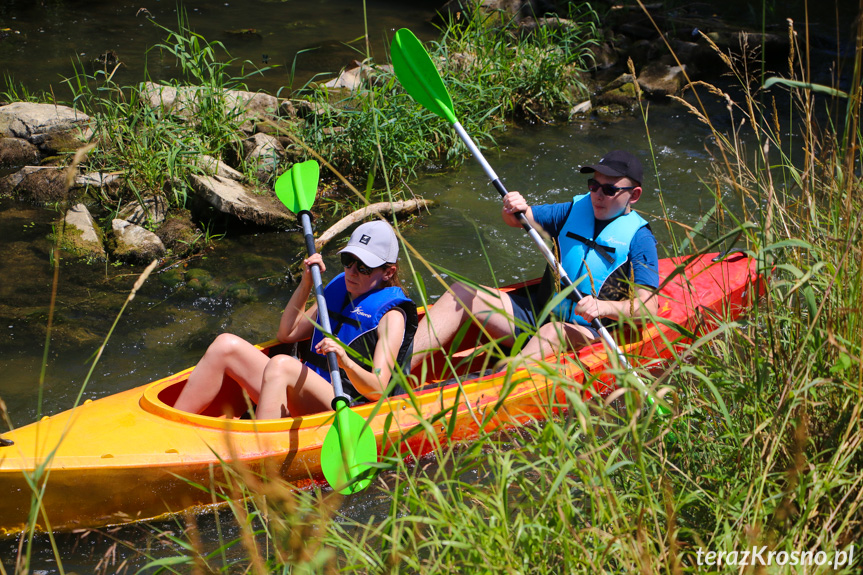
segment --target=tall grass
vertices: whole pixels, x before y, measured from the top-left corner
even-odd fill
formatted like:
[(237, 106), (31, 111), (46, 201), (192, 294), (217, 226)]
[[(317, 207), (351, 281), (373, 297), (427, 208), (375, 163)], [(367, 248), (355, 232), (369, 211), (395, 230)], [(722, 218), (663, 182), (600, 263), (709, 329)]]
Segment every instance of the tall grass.
[[(847, 99), (831, 100), (807, 85), (808, 70), (799, 66), (797, 43), (779, 91), (760, 92), (766, 77), (751, 77), (727, 60), (741, 81), (740, 98), (711, 85), (702, 97), (718, 97), (729, 103), (731, 133), (714, 130), (716, 170), (705, 176), (705, 188), (714, 193), (716, 237), (743, 231), (740, 247), (757, 258), (768, 285), (765, 295), (739, 322), (718, 318), (718, 326), (653, 376), (676, 389), (677, 413), (667, 420), (637, 418), (628, 406), (583, 400), (567, 380), (567, 414), (511, 433), (482, 434), (473, 444), (439, 446), (432, 461), (409, 463), (393, 455), (375, 493), (387, 503), (385, 512), (366, 521), (331, 520), (332, 508), (273, 479), (257, 489), (269, 497), (254, 499), (267, 549), (257, 549), (255, 572), (335, 572), (339, 570), (380, 573), (743, 572), (859, 572), (861, 521), (863, 374), (861, 315), (863, 307), (860, 153), (861, 28), (856, 49), (852, 87)], [(713, 239), (704, 232), (685, 239), (691, 251)], [(697, 106), (682, 102), (702, 122), (719, 125)], [(210, 569), (230, 571), (234, 567), (213, 563)], [(847, 563), (852, 544), (856, 546), (854, 564)], [(804, 568), (794, 563), (808, 558), (813, 564)], [(726, 560), (716, 565), (718, 551)]]
[(167, 34), (165, 41), (151, 48), (148, 54), (156, 60), (168, 59), (178, 69), (178, 78), (171, 83), (181, 93), (175, 106), (169, 110), (154, 105), (140, 86), (120, 86), (113, 81), (114, 71), (101, 70), (89, 75), (82, 64), (66, 82), (74, 95), (74, 105), (87, 111), (94, 117), (94, 141), (99, 143), (86, 165), (88, 170), (123, 174), (124, 185), (117, 198), (102, 197), (105, 209), (116, 210), (125, 202), (164, 193), (174, 207), (185, 207), (190, 194), (189, 175), (201, 171), (198, 160), (202, 153), (216, 157), (242, 157), (240, 108), (230, 105), (226, 90), (243, 89), (250, 74), (235, 77), (228, 74), (228, 69), (234, 61), (221, 43), (209, 41), (192, 31), (184, 9), (179, 9), (176, 32), (150, 20)]

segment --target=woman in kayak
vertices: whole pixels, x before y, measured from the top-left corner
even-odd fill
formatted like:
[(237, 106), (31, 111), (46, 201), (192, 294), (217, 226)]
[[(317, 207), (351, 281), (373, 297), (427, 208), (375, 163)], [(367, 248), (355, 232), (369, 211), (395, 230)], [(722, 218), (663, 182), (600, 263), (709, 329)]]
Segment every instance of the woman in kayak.
[(417, 323), (416, 307), (405, 294), (398, 276), (398, 240), (392, 227), (382, 220), (361, 224), (351, 236), (347, 246), (339, 252), (344, 271), (330, 282), (324, 290), (332, 329), (339, 341), (323, 336), (316, 326), (317, 303), (304, 310), (313, 287), (311, 266), (317, 264), (324, 273), (325, 267), (319, 253), (304, 260), (304, 270), (301, 281), (282, 314), (277, 336), (281, 342), (292, 343), (312, 337), (311, 352), (301, 361), (289, 355), (267, 356), (252, 344), (237, 336), (225, 333), (215, 339), (193, 371), (174, 405), (175, 409), (196, 413), (203, 411), (218, 395), (225, 375), (230, 376), (242, 386), (257, 405), (256, 419), (269, 419), (315, 413), (330, 409), (334, 394), (325, 355), (329, 352), (335, 352), (341, 370), (344, 393), (350, 397), (352, 404), (376, 401), (386, 392), (393, 374), (399, 368), (407, 375)]

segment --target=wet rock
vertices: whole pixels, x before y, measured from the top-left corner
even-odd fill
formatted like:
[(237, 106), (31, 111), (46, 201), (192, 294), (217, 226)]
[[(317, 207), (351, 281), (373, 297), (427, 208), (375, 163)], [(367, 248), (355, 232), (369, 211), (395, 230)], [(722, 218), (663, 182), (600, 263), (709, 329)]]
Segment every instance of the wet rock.
[(66, 145), (74, 146), (73, 150), (83, 145), (91, 133), (86, 131), (90, 120), (89, 116), (66, 106), (25, 102), (17, 102), (0, 107), (0, 136), (22, 138), (44, 151), (55, 151), (61, 141)]
[(680, 62), (686, 67), (687, 73), (691, 74), (701, 72), (719, 72), (722, 68), (722, 61), (712, 48), (703, 43), (673, 39), (670, 42), (672, 49)]
[(193, 186), (200, 197), (220, 212), (231, 215), (246, 223), (272, 227), (288, 227), (293, 221), (295, 217), (278, 201), (274, 193), (257, 194), (243, 185), (235, 181), (217, 176), (200, 176), (192, 175)]
[(105, 251), (99, 230), (91, 214), (84, 204), (78, 204), (67, 211), (64, 219), (66, 224), (61, 246), (66, 250), (77, 256), (100, 259), (104, 259)]
[(183, 283), (184, 281), (184, 275), (179, 266), (175, 266), (158, 273), (158, 281), (164, 286), (170, 288), (174, 288)]
[(262, 133), (256, 133), (253, 137), (244, 141), (245, 157), (246, 163), (257, 167), (257, 176), (259, 181), (268, 181), (275, 173), (279, 166), (280, 161), (284, 158), (284, 154), (285, 150), (279, 140), (273, 136)]
[(0, 167), (8, 167), (21, 166), (38, 163), (40, 158), (40, 153), (38, 148), (23, 138), (9, 137), (2, 137), (0, 140)]
[(72, 199), (76, 195), (74, 191), (70, 191), (66, 179), (66, 169), (57, 167), (48, 167), (26, 166), (19, 171), (0, 180), (0, 197), (12, 197), (24, 201), (28, 201), (42, 205)]
[(147, 224), (154, 226), (164, 221), (168, 210), (168, 205), (167, 198), (161, 194), (156, 194), (152, 196), (144, 199), (143, 202), (135, 201), (126, 204), (118, 213), (118, 217), (131, 223), (142, 226)]
[(594, 112), (599, 119), (604, 121), (608, 121), (620, 118), (622, 116), (627, 115), (631, 112), (631, 107), (618, 104), (610, 104), (599, 106), (594, 108)]
[(115, 219), (111, 221), (116, 246), (113, 252), (113, 256), (120, 260), (132, 263), (148, 263), (165, 255), (166, 250), (164, 245), (157, 235), (141, 227), (121, 219)]
[(637, 79), (639, 86), (649, 95), (655, 97), (661, 97), (669, 95), (675, 95), (679, 93), (685, 82), (684, 68), (677, 66), (671, 66), (660, 61), (649, 64), (644, 68), (640, 72)]
[(187, 287), (200, 294), (209, 296), (216, 295), (219, 287), (212, 276), (209, 271), (199, 268), (191, 268), (186, 271), (184, 275)]
[(605, 86), (600, 93), (595, 96), (595, 103), (598, 107), (611, 106), (631, 109), (637, 102), (638, 92), (635, 77), (627, 73), (619, 76), (614, 80)]

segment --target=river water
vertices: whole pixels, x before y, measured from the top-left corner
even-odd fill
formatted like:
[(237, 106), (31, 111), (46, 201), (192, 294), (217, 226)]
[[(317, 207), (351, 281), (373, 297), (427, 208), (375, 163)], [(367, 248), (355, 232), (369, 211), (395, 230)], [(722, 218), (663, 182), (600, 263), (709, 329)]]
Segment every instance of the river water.
[[(287, 268), (299, 260), (303, 247), (298, 232), (235, 232), (216, 242), (204, 255), (152, 275), (119, 321), (83, 393), (83, 399), (94, 399), (143, 384), (193, 364), (216, 334), (227, 330), (254, 341), (270, 340), (291, 289)], [(0, 212), (0, 394), (16, 427), (70, 407), (84, 384), (96, 352), (141, 268), (108, 264), (87, 265), (60, 256), (53, 330), (47, 354), (41, 405), (38, 400), (48, 314), (54, 283), (52, 228), (55, 212), (2, 200)], [(682, 228), (668, 219), (691, 227), (714, 202), (702, 179), (709, 177), (708, 130), (673, 103), (652, 103), (647, 124), (638, 116), (557, 126), (511, 128), (497, 139), (501, 147), (486, 156), (509, 189), (522, 191), (532, 203), (565, 201), (585, 191), (586, 177), (578, 173), (578, 165), (594, 161), (611, 148), (637, 150), (646, 166), (645, 194), (637, 207), (652, 223), (660, 244), (660, 257), (672, 252), (671, 228), (680, 240)], [(469, 161), (459, 169), (424, 175), (410, 185), (414, 194), (437, 202), (430, 212), (405, 222), (401, 232), (429, 261), (483, 283), (501, 285), (540, 275), (544, 261), (521, 230), (505, 227), (499, 218), (500, 198), (476, 163)], [(272, 92), (289, 83), (286, 73), (297, 51), (322, 46), (297, 57), (297, 78), (304, 81), (319, 71), (339, 69), (353, 52), (342, 45), (363, 35), (361, 3), (342, 0), (319, 3), (277, 2), (229, 2), (185, 2), (194, 28), (210, 39), (223, 40), (235, 57), (288, 65), (286, 69), (268, 74), (259, 86)], [(175, 27), (174, 2), (137, 3), (89, 1), (5, 1), (0, 9), (4, 26), (19, 29), (31, 43), (38, 37), (45, 65), (35, 72), (6, 44), (2, 45), (5, 69), (34, 90), (56, 85), (58, 75), (69, 75), (70, 44), (84, 62), (107, 50), (118, 51), (128, 83), (142, 66), (144, 49), (164, 37), (135, 13), (143, 6), (167, 27)], [(406, 25), (431, 38), (435, 30), (425, 23), (439, 3), (368, 2), (373, 50), (381, 53), (384, 34)], [(93, 572), (113, 538), (93, 535), (59, 535), (61, 555), (66, 571)], [(171, 523), (127, 527), (111, 536), (148, 545), (154, 529), (177, 529)], [(45, 536), (38, 537), (31, 568), (42, 573), (58, 572)], [(362, 518), (376, 502), (359, 494), (348, 501), (347, 512)], [(9, 569), (18, 547), (18, 539), (0, 540), (0, 560)], [(115, 566), (128, 557), (131, 573), (145, 561), (120, 547)], [(422, 279), (434, 299), (443, 289), (420, 265)], [(329, 270), (335, 270), (337, 245), (329, 245), (324, 253)], [(247, 38), (225, 33), (225, 28), (256, 28)], [(216, 541), (214, 527), (201, 519), (205, 540)], [(416, 284), (409, 279), (408, 287), (416, 294)]]

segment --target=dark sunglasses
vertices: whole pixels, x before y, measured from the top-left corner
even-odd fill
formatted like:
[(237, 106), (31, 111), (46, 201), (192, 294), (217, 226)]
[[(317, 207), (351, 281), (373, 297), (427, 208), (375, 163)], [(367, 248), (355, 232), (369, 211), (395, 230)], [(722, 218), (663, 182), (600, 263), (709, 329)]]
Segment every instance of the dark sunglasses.
[(587, 186), (590, 192), (602, 191), (603, 194), (610, 197), (614, 197), (619, 191), (632, 190), (638, 186), (626, 187), (617, 187), (607, 183), (601, 184), (596, 180), (591, 178), (587, 181)]
[(346, 253), (342, 253), (340, 256), (342, 265), (346, 268), (350, 268), (355, 262), (357, 266), (357, 272), (363, 275), (371, 275), (376, 268), (369, 267), (353, 255)]

